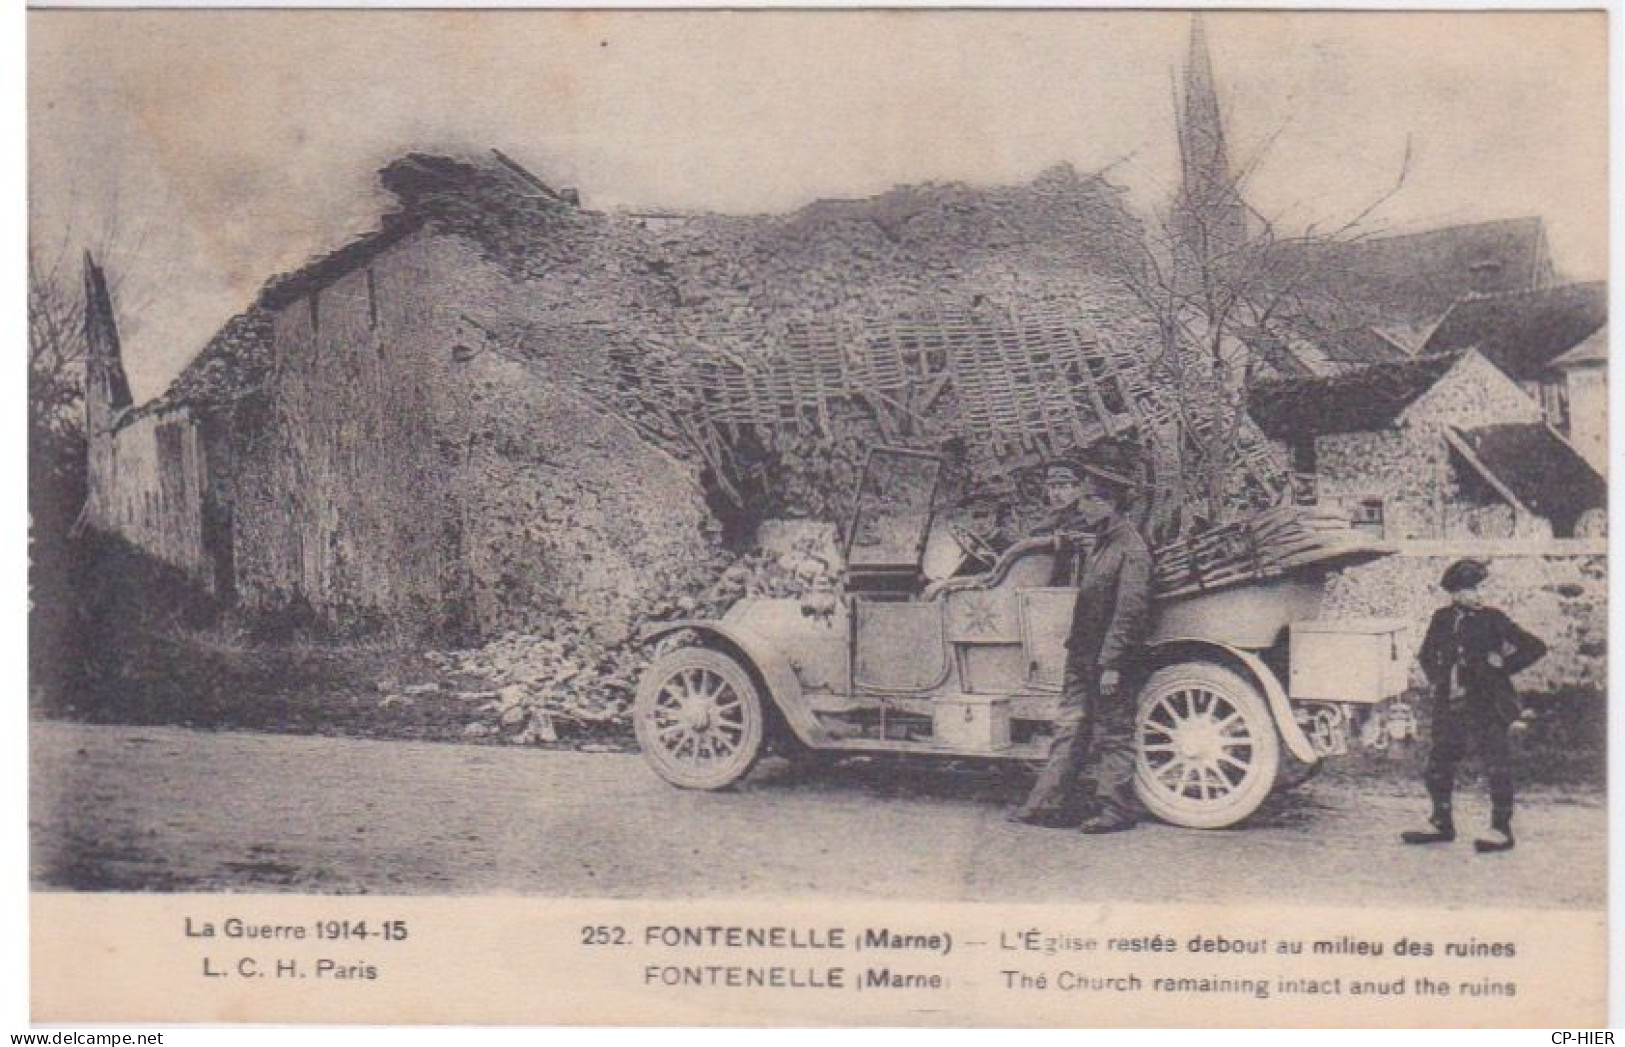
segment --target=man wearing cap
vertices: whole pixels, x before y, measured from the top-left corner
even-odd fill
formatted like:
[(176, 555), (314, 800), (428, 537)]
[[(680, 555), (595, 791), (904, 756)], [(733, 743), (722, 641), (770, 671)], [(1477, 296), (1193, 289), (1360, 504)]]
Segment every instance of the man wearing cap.
[(1514, 623), (1502, 611), (1485, 605), (1478, 590), (1489, 574), (1486, 563), (1466, 558), (1450, 565), (1440, 583), (1453, 602), (1434, 613), (1417, 658), (1432, 688), (1432, 747), (1423, 777), (1433, 805), (1429, 830), (1404, 832), (1401, 839), (1408, 844), (1446, 843), (1456, 838), (1451, 805), (1456, 767), (1471, 741), (1479, 755), (1492, 797), (1491, 834), (1474, 842), (1478, 853), (1504, 852), (1515, 846), (1511, 828), (1514, 797), (1507, 732), (1519, 716), (1519, 701), (1509, 677), (1539, 660), (1548, 650), (1543, 642)]
[(1077, 538), (1089, 534), (1095, 525), (1080, 505), (1085, 473), (1081, 464), (1070, 459), (1055, 459), (1046, 464), (1044, 474), (1044, 494), (1047, 510), (1044, 517), (1030, 533), (1035, 536), (1054, 536), (1056, 553), (1049, 584), (1053, 587), (1066, 587), (1074, 584), (1081, 550)]
[(1095, 810), (1082, 822), (1081, 831), (1100, 834), (1133, 827), (1140, 813), (1134, 793), (1134, 702), (1150, 620), (1152, 570), (1150, 550), (1124, 512), (1134, 485), (1126, 476), (1088, 463), (1053, 463), (1046, 471), (1046, 490), (1052, 506), (1052, 519), (1075, 520), (1095, 538), (1082, 570), (1068, 640), (1063, 688), (1049, 758), (1025, 803), (1010, 815), (1013, 821), (1049, 827), (1065, 827), (1078, 776), (1093, 744), (1096, 767)]

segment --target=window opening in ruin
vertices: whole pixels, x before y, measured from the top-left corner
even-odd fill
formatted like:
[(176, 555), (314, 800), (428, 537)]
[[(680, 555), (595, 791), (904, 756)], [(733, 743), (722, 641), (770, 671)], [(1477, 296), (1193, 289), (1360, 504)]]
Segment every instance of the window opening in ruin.
[(311, 330), (314, 337), (320, 334), (320, 309), (319, 305), (320, 291), (316, 290), (311, 292), (308, 299)]
[(1317, 442), (1313, 436), (1294, 441), (1292, 445), (1292, 463), (1295, 471), (1302, 474), (1313, 474), (1318, 471)]
[(1384, 528), (1384, 501), (1380, 498), (1368, 498), (1357, 501), (1351, 512), (1350, 522), (1355, 529), (1368, 532), (1381, 538)]
[(1488, 258), (1472, 263), (1469, 267), (1471, 289), (1477, 293), (1491, 293), (1500, 281), (1504, 266), (1500, 259)]
[(1539, 404), (1548, 424), (1563, 432), (1568, 432), (1569, 422), (1569, 406), (1567, 385), (1563, 380), (1556, 381), (1532, 382), (1524, 384), (1524, 391)]

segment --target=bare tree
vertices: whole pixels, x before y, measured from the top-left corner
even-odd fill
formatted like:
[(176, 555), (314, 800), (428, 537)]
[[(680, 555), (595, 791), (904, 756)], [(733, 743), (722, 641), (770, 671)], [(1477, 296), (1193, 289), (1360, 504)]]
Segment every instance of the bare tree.
[(68, 535), (85, 502), (87, 469), (83, 403), (83, 378), (86, 346), (83, 299), (75, 280), (70, 279), (60, 253), (50, 258), (31, 243), (28, 262), (28, 421), (30, 557), (30, 673), (35, 693), (58, 694), (84, 662), (76, 618), (81, 604), (76, 584), (81, 571)]
[(84, 303), (76, 288), (63, 278), (60, 262), (43, 262), (37, 249), (31, 245), (29, 252), (28, 290), (29, 328), (29, 409), (30, 431), (56, 431), (72, 426), (71, 409), (82, 395), (82, 371), (85, 352)]
[(1154, 342), (1146, 357), (1155, 397), (1141, 408), (1156, 486), (1148, 523), (1158, 539), (1173, 538), (1242, 510), (1288, 500), (1293, 492), (1289, 464), (1273, 453), (1246, 413), (1248, 388), (1259, 376), (1293, 369), (1296, 349), (1337, 339), (1357, 309), (1339, 297), (1336, 284), (1319, 266), (1336, 248), (1372, 236), (1366, 220), (1402, 187), (1409, 164), (1409, 143), (1395, 185), (1348, 221), (1325, 232), (1312, 227), (1295, 236), (1281, 233), (1278, 223), (1243, 203), (1242, 187), (1258, 163), (1247, 164), (1237, 176), (1180, 191), (1167, 213), (1157, 216), (1143, 240), (1122, 245), (1120, 278), (1147, 318)]
[[(31, 472), (31, 509), (44, 509), (47, 504), (70, 503), (83, 498), (84, 454), (83, 380), (86, 348), (83, 298), (60, 253), (50, 258), (32, 243), (29, 250), (28, 293), (28, 430)], [(46, 526), (47, 520), (37, 519), (36, 526)]]

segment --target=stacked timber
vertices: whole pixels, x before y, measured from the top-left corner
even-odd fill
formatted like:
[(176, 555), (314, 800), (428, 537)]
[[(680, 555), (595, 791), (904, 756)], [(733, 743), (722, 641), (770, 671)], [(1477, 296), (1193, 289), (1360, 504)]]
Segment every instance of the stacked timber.
[(1158, 547), (1154, 553), (1155, 585), (1160, 598), (1180, 596), (1260, 581), (1296, 570), (1316, 566), (1345, 565), (1382, 556), (1389, 551), (1386, 546), (1350, 526), (1346, 514), (1293, 506), (1280, 506), (1234, 522), (1225, 523)]

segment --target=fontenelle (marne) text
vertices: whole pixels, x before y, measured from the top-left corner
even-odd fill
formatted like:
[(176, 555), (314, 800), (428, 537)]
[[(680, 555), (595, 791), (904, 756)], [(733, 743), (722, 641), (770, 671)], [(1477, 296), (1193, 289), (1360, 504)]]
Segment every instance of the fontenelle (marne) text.
[(755, 926), (742, 925), (649, 925), (643, 928), (642, 945), (675, 949), (698, 948), (736, 948), (835, 950), (908, 950), (946, 955), (953, 950), (953, 934), (944, 930), (920, 931), (901, 931), (888, 927), (868, 927), (854, 931), (844, 927)]

